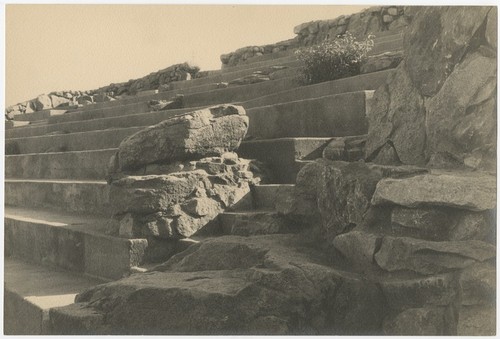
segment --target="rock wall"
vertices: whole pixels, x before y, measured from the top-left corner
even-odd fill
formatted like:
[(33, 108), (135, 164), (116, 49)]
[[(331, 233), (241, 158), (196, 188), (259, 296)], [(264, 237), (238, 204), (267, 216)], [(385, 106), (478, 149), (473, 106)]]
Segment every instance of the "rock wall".
[(438, 168), (466, 168), (494, 170), (496, 166), (497, 46), (497, 7), (440, 7), (410, 8), (415, 15), (404, 37), (404, 58), (393, 77), (374, 93), (375, 104), (369, 117), (370, 124), (365, 158), (376, 163), (425, 165)]
[(279, 205), (281, 213), (311, 225), (318, 225), (335, 262), (373, 282), (370, 288), (384, 294), (379, 308), (385, 310), (381, 324), (383, 333), (389, 335), (495, 335), (496, 325), (496, 178), (493, 172), (496, 160), (496, 35), (497, 9), (493, 7), (411, 7), (414, 16), (405, 36), (405, 57), (392, 78), (375, 92), (375, 104), (369, 116), (369, 134), (365, 136), (334, 138), (324, 150), (323, 158), (305, 166), (298, 174), (293, 199)]
[(15, 115), (31, 113), (38, 111), (55, 108), (71, 108), (100, 102), (111, 101), (125, 95), (134, 95), (141, 91), (150, 90), (168, 90), (171, 82), (191, 79), (197, 75), (199, 68), (185, 63), (170, 66), (165, 69), (154, 72), (144, 77), (137, 79), (132, 79), (127, 82), (115, 84), (111, 84), (97, 89), (85, 91), (60, 91), (39, 95), (38, 97), (6, 108), (6, 120), (12, 120)]
[(300, 47), (313, 45), (329, 39), (334, 39), (339, 35), (343, 34), (347, 31), (351, 32), (356, 38), (360, 39), (364, 38), (367, 34), (390, 30), (397, 30), (407, 26), (411, 21), (411, 10), (405, 13), (405, 7), (399, 6), (376, 6), (363, 10), (362, 12), (351, 15), (344, 15), (334, 19), (313, 21), (301, 24), (294, 28), (294, 38), (273, 44), (258, 46), (249, 46), (241, 48), (233, 52), (221, 55), (220, 59), (223, 67), (236, 65), (245, 61), (251, 58), (267, 54), (276, 53)]

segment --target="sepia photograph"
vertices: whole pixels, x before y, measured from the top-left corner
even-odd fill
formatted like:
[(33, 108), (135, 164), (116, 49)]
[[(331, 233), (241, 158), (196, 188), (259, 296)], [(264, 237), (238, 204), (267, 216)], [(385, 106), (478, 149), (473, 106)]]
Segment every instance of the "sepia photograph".
[(4, 86), (3, 321), (3, 335), (32, 335), (377, 336), (496, 336), (497, 97), (498, 7), (491, 4), (425, 5), (384, 3), (173, 3), (10, 3), (4, 4)]

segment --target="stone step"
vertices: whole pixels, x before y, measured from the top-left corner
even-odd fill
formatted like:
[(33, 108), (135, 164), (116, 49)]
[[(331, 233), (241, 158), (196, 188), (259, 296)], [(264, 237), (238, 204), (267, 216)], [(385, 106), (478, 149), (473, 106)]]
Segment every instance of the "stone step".
[[(135, 103), (92, 110), (84, 111), (69, 112), (63, 115), (53, 116), (48, 119), (48, 124), (54, 124), (73, 121), (77, 121), (97, 119), (117, 116), (121, 116), (130, 114), (145, 113), (153, 111), (146, 100), (141, 102)], [(194, 109), (191, 108), (183, 108), (179, 109), (166, 110), (171, 116), (188, 112)]]
[[(297, 62), (296, 56), (291, 56), (286, 59), (282, 59), (276, 64), (276, 60), (269, 64), (264, 64), (249, 68), (240, 70), (238, 72), (234, 70), (230, 72), (222, 73), (219, 75), (213, 75), (209, 77), (171, 83), (174, 89), (185, 89), (184, 94), (190, 94), (210, 92), (217, 90), (213, 85), (214, 82), (229, 81), (250, 73), (263, 67), (281, 64), (291, 63), (294, 68), (300, 66), (300, 62)], [(167, 100), (172, 98), (177, 94), (183, 93), (183, 91), (174, 90), (165, 92), (132, 98), (91, 105), (79, 109), (74, 113), (78, 112), (122, 106), (128, 106), (128, 110), (136, 108), (137, 109), (146, 109), (141, 107), (141, 101), (143, 106), (150, 100)], [(392, 40), (386, 41), (380, 43), (375, 42), (375, 47), (370, 51), (369, 55), (375, 55), (380, 53), (402, 49), (402, 38), (398, 36)], [(203, 86), (191, 92), (187, 88), (195, 87), (200, 84), (207, 84), (208, 82), (209, 86)], [(192, 104), (186, 104), (186, 106), (192, 107)], [(53, 118), (52, 121), (57, 121), (57, 118)], [(138, 106), (131, 105), (133, 103)]]
[[(202, 78), (173, 82), (169, 84), (173, 90), (159, 93), (154, 93), (128, 97), (113, 101), (98, 103), (81, 107), (77, 109), (73, 110), (73, 112), (85, 111), (125, 105), (152, 100), (165, 100), (170, 98), (179, 93), (183, 93), (180, 90), (198, 86), (201, 85), (211, 84), (224, 81), (227, 82), (229, 78), (232, 80), (260, 69), (275, 65), (292, 64), (296, 65), (297, 61), (296, 56), (289, 56), (275, 60), (268, 61), (264, 63), (232, 69), (230, 70), (220, 70), (213, 73), (209, 76)], [(220, 80), (221, 77), (227, 80)]]
[[(247, 109), (256, 107), (297, 100), (335, 94), (365, 90), (373, 90), (377, 88), (395, 71), (390, 69), (383, 71), (330, 81), (313, 85), (296, 87), (291, 89), (279, 91), (275, 93), (269, 92), (259, 97), (239, 103)], [(119, 127), (146, 126), (155, 124), (172, 116), (177, 110), (165, 111), (116, 116), (100, 119), (87, 120), (45, 125), (41, 126), (29, 126), (10, 129), (6, 131), (6, 138), (18, 138), (22, 137), (42, 135), (58, 131), (73, 132), (78, 132)], [(232, 91), (241, 89), (233, 87)], [(248, 88), (248, 86), (244, 86), (240, 88)]]
[(366, 134), (368, 128), (367, 115), (370, 111), (373, 91), (358, 91), (289, 102), (253, 108), (246, 111), (250, 121), (247, 138), (269, 139), (291, 137), (333, 137)]
[(256, 56), (243, 61), (236, 65), (230, 66), (222, 64), (220, 72), (231, 72), (237, 70), (245, 69), (264, 65), (268, 65), (274, 61), (279, 60), (284, 60), (296, 58), (294, 54), (297, 49), (291, 49), (274, 53), (266, 54), (260, 56)]
[(252, 99), (244, 102), (243, 105), (247, 110), (252, 108), (304, 99), (310, 99), (329, 95), (368, 90), (376, 90), (379, 86), (383, 84), (388, 77), (396, 71), (393, 69), (389, 69), (372, 73), (363, 74), (356, 76), (305, 86), (302, 86)]
[[(260, 107), (246, 110), (250, 121), (247, 138), (271, 139), (289, 137), (329, 137), (365, 134), (367, 129), (366, 115), (369, 110), (372, 91), (359, 91), (285, 103)], [(6, 154), (19, 154), (74, 151), (115, 148), (119, 146), (120, 142), (128, 136), (140, 130), (144, 127), (132, 127), (128, 128), (113, 129), (54, 135), (10, 139), (6, 140)]]
[(9, 139), (6, 140), (6, 155), (21, 154), (43, 153), (64, 152), (68, 152), (86, 150), (95, 150), (113, 148), (118, 147), (122, 140), (131, 135), (143, 129), (145, 126), (122, 128), (115, 129), (97, 130), (77, 133), (61, 134)]
[(16, 115), (12, 118), (16, 121), (27, 121), (31, 122), (36, 121), (45, 120), (52, 116), (61, 115), (67, 112), (69, 110), (67, 109), (50, 109), (46, 110), (36, 111), (35, 112), (23, 114)]
[(97, 150), (101, 149), (114, 148), (118, 147), (122, 140), (131, 135), (143, 129), (145, 126), (122, 128), (115, 129), (97, 130), (77, 133), (61, 134), (10, 139), (6, 140), (6, 155), (41, 153), (68, 152), (87, 150)]
[(295, 186), (294, 184), (267, 184), (265, 185), (257, 185), (252, 187), (252, 196), (254, 203), (256, 209), (272, 210), (281, 211), (284, 206), (293, 199), (293, 197)]
[(50, 153), (11, 155), (5, 157), (5, 178), (48, 179), (95, 179), (97, 180), (105, 178), (107, 165), (111, 156), (118, 150), (112, 147), (111, 149)]
[(5, 211), (5, 254), (28, 262), (56, 267), (70, 271), (82, 273), (103, 279), (118, 279), (130, 273), (130, 268), (139, 265), (142, 261), (147, 245), (147, 239), (128, 239), (105, 235), (111, 227), (112, 219), (106, 218), (99, 218), (92, 215), (72, 215), (64, 212), (60, 213), (45, 210), (7, 207)]
[(211, 84), (221, 82), (229, 82), (235, 79), (251, 74), (256, 71), (264, 70), (272, 66), (285, 66), (291, 68), (297, 67), (303, 65), (300, 61), (290, 56), (285, 57), (287, 58), (273, 60), (273, 62), (268, 64), (258, 65), (253, 65), (255, 66), (250, 68), (236, 69), (232, 69), (229, 71), (224, 72), (220, 71), (217, 73), (206, 77), (198, 78), (190, 80), (173, 82), (170, 84), (171, 88), (175, 90), (192, 88), (193, 87), (197, 87), (201, 85)]
[(44, 208), (52, 210), (64, 211), (70, 213), (76, 213), (89, 214), (109, 217), (111, 213), (109, 199), (109, 187), (105, 181), (98, 181), (39, 179), (5, 179), (4, 185), (5, 189), (4, 197), (6, 206), (10, 206), (30, 208)]
[(332, 138), (302, 138), (284, 138), (261, 140), (250, 140), (243, 142), (237, 151), (238, 155), (243, 158), (260, 160), (266, 164), (270, 168), (272, 175), (271, 181), (274, 183), (295, 183), (295, 178), (298, 171), (296, 160), (313, 160), (321, 157), (323, 149)]
[(28, 126), (31, 123), (28, 121), (19, 121), (9, 120), (5, 120), (5, 130), (22, 127)]
[(274, 211), (268, 210), (261, 210), (259, 211), (253, 210), (251, 211), (225, 212), (220, 214), (218, 218), (223, 236), (224, 235), (251, 236), (259, 235), (283, 233), (292, 233), (298, 230), (298, 229), (291, 221)]
[(74, 303), (75, 296), (86, 289), (102, 283), (102, 281), (57, 269), (28, 264), (16, 259), (5, 258), (4, 263), (4, 335), (43, 335), (50, 334), (49, 315), (49, 310), (54, 307), (66, 306)]

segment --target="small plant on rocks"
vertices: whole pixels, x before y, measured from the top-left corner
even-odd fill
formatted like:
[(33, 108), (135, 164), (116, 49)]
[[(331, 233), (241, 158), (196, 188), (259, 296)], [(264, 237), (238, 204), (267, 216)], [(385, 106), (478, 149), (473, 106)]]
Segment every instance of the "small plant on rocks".
[(311, 84), (323, 82), (351, 76), (359, 74), (361, 65), (367, 59), (367, 54), (372, 48), (374, 44), (373, 38), (374, 36), (370, 34), (364, 41), (356, 41), (356, 39), (351, 33), (347, 32), (333, 40), (325, 41), (317, 45), (300, 49), (295, 52), (299, 59), (304, 62), (304, 66), (302, 70), (302, 82), (305, 84)]

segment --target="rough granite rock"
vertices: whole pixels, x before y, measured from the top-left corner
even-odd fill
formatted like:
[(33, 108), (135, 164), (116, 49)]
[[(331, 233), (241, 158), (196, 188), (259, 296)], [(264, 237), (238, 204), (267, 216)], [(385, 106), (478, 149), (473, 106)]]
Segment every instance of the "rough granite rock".
[(494, 336), (496, 333), (496, 307), (493, 305), (479, 305), (475, 306), (462, 306), (459, 311), (458, 315), (457, 334), (459, 336)]
[(411, 207), (417, 207), (425, 205), (432, 205), (454, 207), (476, 211), (494, 209), (496, 205), (496, 180), (494, 176), (474, 173), (470, 174), (456, 174), (443, 172), (441, 173), (433, 173), (401, 179), (395, 179), (389, 178), (382, 180), (378, 183), (372, 199), (372, 205), (393, 204)]
[(353, 231), (339, 235), (333, 240), (334, 247), (342, 253), (350, 263), (356, 267), (360, 267), (360, 268), (373, 266), (374, 262), (373, 256), (376, 251), (379, 237), (373, 234), (353, 230)]
[(35, 100), (34, 98), (33, 103), (35, 107), (36, 111), (52, 108), (52, 103), (50, 98), (48, 95), (42, 94), (44, 95), (39, 95)]
[[(495, 170), (496, 166), (495, 140), (496, 136), (496, 53), (489, 42), (493, 35), (488, 25), (496, 14), (496, 8), (487, 6), (465, 7), (446, 7), (432, 6), (428, 7), (405, 8), (405, 16), (412, 17), (411, 23), (406, 31), (404, 39), (404, 58), (393, 75), (375, 92), (372, 111), (368, 114), (369, 126), (365, 160), (388, 164), (406, 164), (425, 165), (428, 161), (430, 166), (455, 169), (467, 166), (474, 169)], [(436, 161), (436, 155), (442, 155), (440, 161)], [(385, 153), (381, 160), (378, 154)], [(446, 158), (455, 160), (446, 163)], [(396, 153), (390, 155), (388, 151)], [(393, 149), (388, 148), (388, 143)]]
[(467, 55), (448, 77), (437, 94), (426, 101), (427, 121), (426, 127), (427, 141), (427, 156), (437, 152), (446, 152), (463, 159), (474, 150), (495, 142), (496, 130), (496, 58), (485, 56), (478, 52)]
[(120, 222), (120, 235), (128, 237), (155, 237), (165, 239), (176, 239), (189, 237), (210, 223), (219, 213), (243, 200), (250, 192), (250, 184), (258, 183), (260, 178), (255, 178), (250, 170), (253, 165), (251, 161), (237, 158), (236, 154), (231, 153), (218, 157), (206, 158), (189, 162), (190, 167), (180, 164), (153, 168), (156, 174), (142, 175), (125, 175), (121, 173), (122, 178), (117, 178), (111, 183), (110, 194), (114, 215)]
[(493, 245), (478, 240), (460, 241), (452, 242), (448, 241), (436, 242), (417, 239), (406, 237), (393, 237), (387, 236), (383, 238), (379, 251), (375, 255), (375, 260), (381, 268), (390, 272), (401, 270), (408, 270), (423, 274), (434, 274), (453, 269), (462, 269), (476, 262), (483, 262), (496, 256), (496, 251)]
[(148, 164), (173, 162), (179, 160), (194, 160), (209, 156), (216, 156), (237, 149), (245, 135), (248, 127), (248, 119), (243, 108), (239, 106), (229, 105), (220, 105), (189, 113), (168, 119), (156, 125), (147, 128), (134, 134), (126, 139), (120, 144), (118, 152), (118, 165), (121, 170), (135, 169)]
[(100, 322), (91, 329), (93, 333), (108, 334), (277, 334), (349, 334), (354, 333), (375, 334), (379, 331), (386, 312), (382, 292), (372, 283), (367, 282), (355, 275), (338, 271), (326, 265), (325, 254), (316, 249), (313, 242), (302, 235), (275, 235), (271, 236), (240, 237), (230, 236), (215, 238), (193, 245), (150, 272), (131, 276), (121, 280), (97, 286), (76, 296), (77, 305), (85, 305), (93, 310), (94, 314), (101, 314)]
[(407, 63), (403, 60), (398, 67), (394, 76), (388, 79), (386, 85), (380, 87), (374, 94), (372, 109), (368, 115), (369, 126), (368, 135), (366, 146), (366, 159), (374, 158), (378, 152), (389, 140), (397, 153), (397, 158), (405, 164), (420, 165), (425, 164), (425, 145), (426, 140), (425, 129), (425, 113), (424, 100), (412, 83), (407, 71)]
[(427, 305), (444, 306), (452, 304), (456, 298), (459, 292), (457, 283), (454, 274), (448, 273), (430, 276), (418, 277), (397, 277), (381, 281), (380, 285), (389, 306), (395, 310), (403, 310), (409, 308), (419, 308)]
[(52, 103), (52, 107), (56, 108), (59, 107), (64, 106), (68, 106), (71, 102), (72, 101), (61, 96), (52, 95), (48, 96), (50, 97)]
[(461, 293), (461, 305), (481, 305), (494, 304), (496, 296), (496, 272), (495, 265), (491, 263), (478, 263), (465, 268), (460, 274), (459, 282)]
[(420, 94), (424, 96), (434, 96), (444, 84), (447, 77), (451, 74), (455, 67), (462, 59), (475, 33), (483, 23), (491, 7), (485, 6), (453, 6), (449, 7), (430, 6), (421, 8), (414, 17), (404, 39), (404, 46), (409, 75)]
[(403, 336), (416, 335), (427, 336), (446, 335), (445, 314), (446, 310), (442, 307), (426, 307), (424, 308), (410, 308), (394, 316), (389, 318), (384, 321), (384, 333), (388, 335), (396, 335)]

